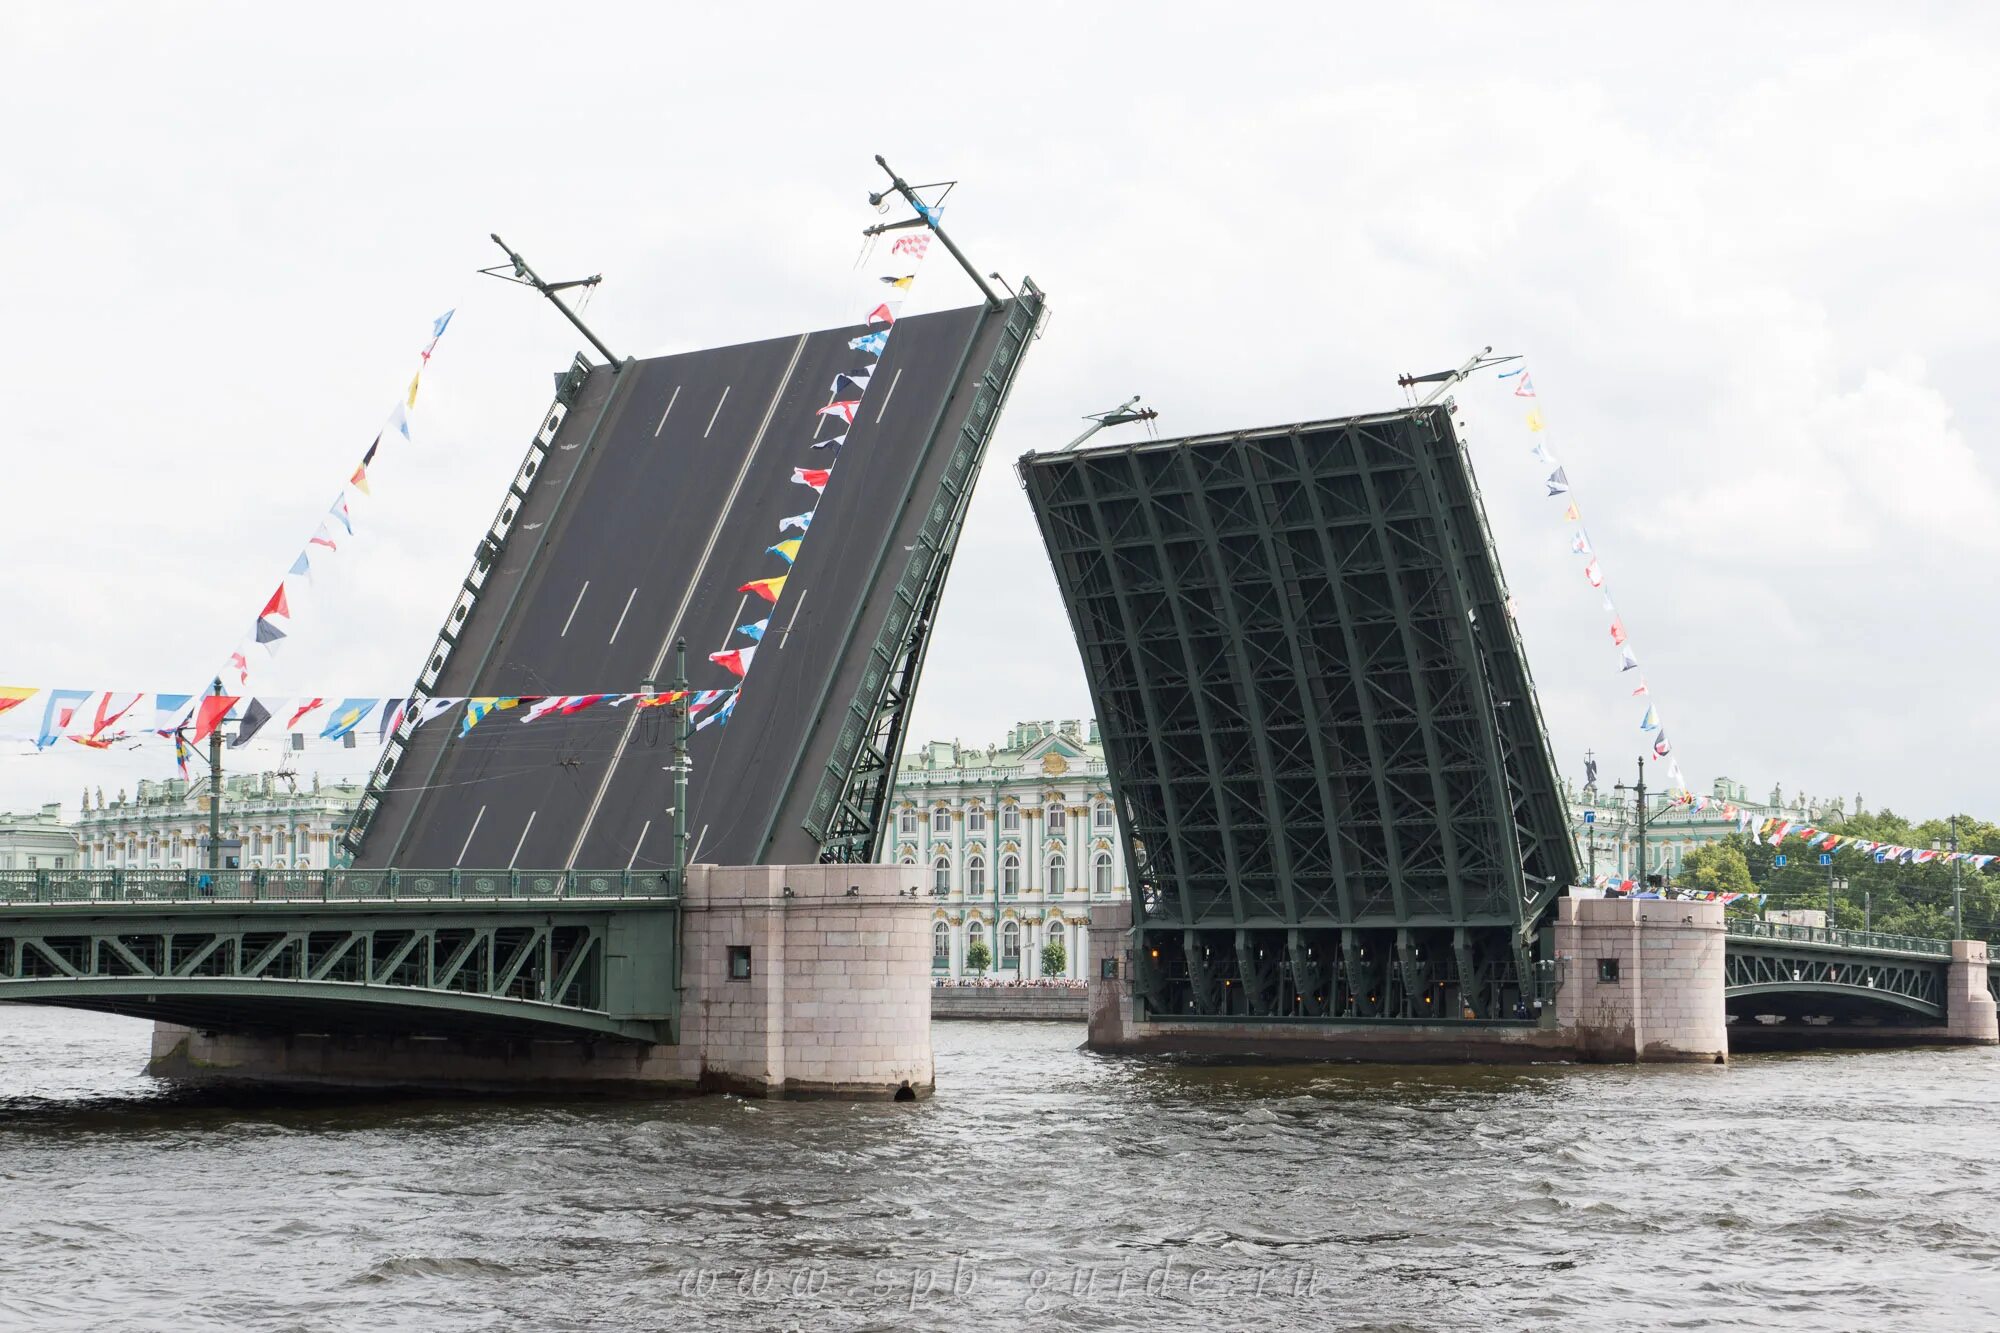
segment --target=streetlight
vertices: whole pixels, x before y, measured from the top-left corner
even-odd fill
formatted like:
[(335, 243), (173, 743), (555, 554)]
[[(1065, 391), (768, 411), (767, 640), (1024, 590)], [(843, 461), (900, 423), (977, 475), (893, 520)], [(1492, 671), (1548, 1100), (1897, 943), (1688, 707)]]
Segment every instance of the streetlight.
[(1847, 890), (1848, 882), (1844, 876), (1836, 876), (1830, 862), (1828, 879), (1827, 924), (1830, 938), (1835, 924), (1835, 894)]

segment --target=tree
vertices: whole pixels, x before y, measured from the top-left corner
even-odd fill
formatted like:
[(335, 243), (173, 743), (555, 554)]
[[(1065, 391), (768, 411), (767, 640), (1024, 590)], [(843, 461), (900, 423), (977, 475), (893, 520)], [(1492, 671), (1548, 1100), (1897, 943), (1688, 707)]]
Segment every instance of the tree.
[(1681, 877), (1694, 888), (1718, 892), (1751, 893), (1755, 888), (1744, 851), (1733, 839), (1696, 848), (1684, 854), (1681, 864)]
[(992, 961), (990, 950), (983, 940), (976, 940), (967, 948), (965, 960), (966, 967), (976, 975), (982, 976)]
[(1061, 976), (1066, 972), (1067, 964), (1066, 948), (1062, 942), (1053, 940), (1045, 943), (1041, 952), (1042, 972), (1044, 976)]

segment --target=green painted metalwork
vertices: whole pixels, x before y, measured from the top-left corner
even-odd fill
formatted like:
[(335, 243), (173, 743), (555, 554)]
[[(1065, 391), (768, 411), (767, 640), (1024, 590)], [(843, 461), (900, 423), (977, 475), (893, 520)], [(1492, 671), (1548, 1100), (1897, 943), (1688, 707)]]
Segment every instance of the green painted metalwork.
[[(1946, 983), (1949, 966), (1949, 942), (1895, 936), (1878, 938), (1897, 942), (1883, 947), (1841, 940), (1797, 940), (1733, 929), (1729, 937), (1725, 957), (1725, 1001), (1733, 1013), (1814, 1014), (1835, 1017), (1881, 1017), (1887, 1014), (1914, 1015), (1941, 1022), (1946, 1016)], [(1942, 957), (1936, 950), (1903, 946), (1945, 944)], [(1862, 936), (1868, 933), (1834, 931), (1835, 935)]]
[(95, 1009), (221, 1030), (612, 1038), (650, 1042), (675, 1040), (679, 1002), (673, 971), (681, 898), (664, 875), (615, 871), (344, 870), (321, 872), (8, 872), (0, 875), (0, 1001)]
[(1577, 872), (1555, 770), (1471, 469), (1443, 406), (1280, 428), (1023, 457), (1019, 466), (1083, 655), (1128, 841), (1135, 907), (1135, 995), (1155, 1016), (1487, 1021), (1532, 1019), (1547, 998), (1534, 955), (1555, 895)]
[(1825, 945), (1861, 953), (1902, 953), (1933, 957), (1950, 957), (1951, 940), (1845, 929), (1805, 926), (1771, 922), (1756, 918), (1728, 918), (1725, 923), (1727, 934), (1744, 939), (1772, 940), (1791, 943)]

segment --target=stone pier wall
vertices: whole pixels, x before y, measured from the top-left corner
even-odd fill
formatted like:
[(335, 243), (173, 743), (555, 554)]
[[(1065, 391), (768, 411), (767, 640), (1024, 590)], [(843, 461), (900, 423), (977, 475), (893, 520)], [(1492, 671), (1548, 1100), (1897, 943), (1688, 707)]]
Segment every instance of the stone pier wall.
[[(929, 904), (901, 896), (901, 872), (894, 866), (691, 866), (683, 921), (682, 1008), (678, 1043), (651, 1045), (617, 1042), (313, 1035), (269, 1036), (200, 1032), (167, 1024), (156, 1026), (150, 1073), (183, 1080), (440, 1087), (459, 1089), (590, 1088), (626, 1092), (733, 1091), (756, 1096), (823, 1095), (880, 1098), (928, 1096), (933, 1086)], [(730, 979), (730, 947), (751, 948), (751, 977)]]

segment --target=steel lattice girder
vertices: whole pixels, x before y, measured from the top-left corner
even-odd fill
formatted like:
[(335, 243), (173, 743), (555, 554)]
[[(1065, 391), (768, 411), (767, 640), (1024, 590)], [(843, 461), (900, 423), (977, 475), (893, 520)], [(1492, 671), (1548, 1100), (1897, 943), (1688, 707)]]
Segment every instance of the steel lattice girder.
[(1140, 935), (1186, 936), (1178, 942), (1198, 1005), (1221, 989), (1269, 984), (1233, 961), (1213, 986), (1214, 931), (1354, 928), (1476, 931), (1499, 930), (1511, 961), (1576, 868), (1552, 759), (1469, 467), (1442, 407), (1259, 431), (1023, 457), (1020, 468), (1081, 648), (1125, 825)]
[(645, 1041), (671, 1041), (677, 1005), (672, 968), (679, 905), (581, 909), (537, 904), (430, 907), (270, 904), (244, 910), (216, 905), (80, 905), (74, 910), (37, 909), (0, 914), (0, 1001), (53, 1004), (236, 1030), (593, 1036)]
[[(1725, 961), (1725, 998), (1734, 1001), (1748, 1001), (1755, 997), (1824, 997), (1854, 1004), (1905, 1011), (1937, 1019), (1945, 1018), (1948, 960), (1858, 952), (1733, 937), (1728, 940)], [(1740, 1009), (1755, 1008), (1748, 1003), (1731, 1006)]]

